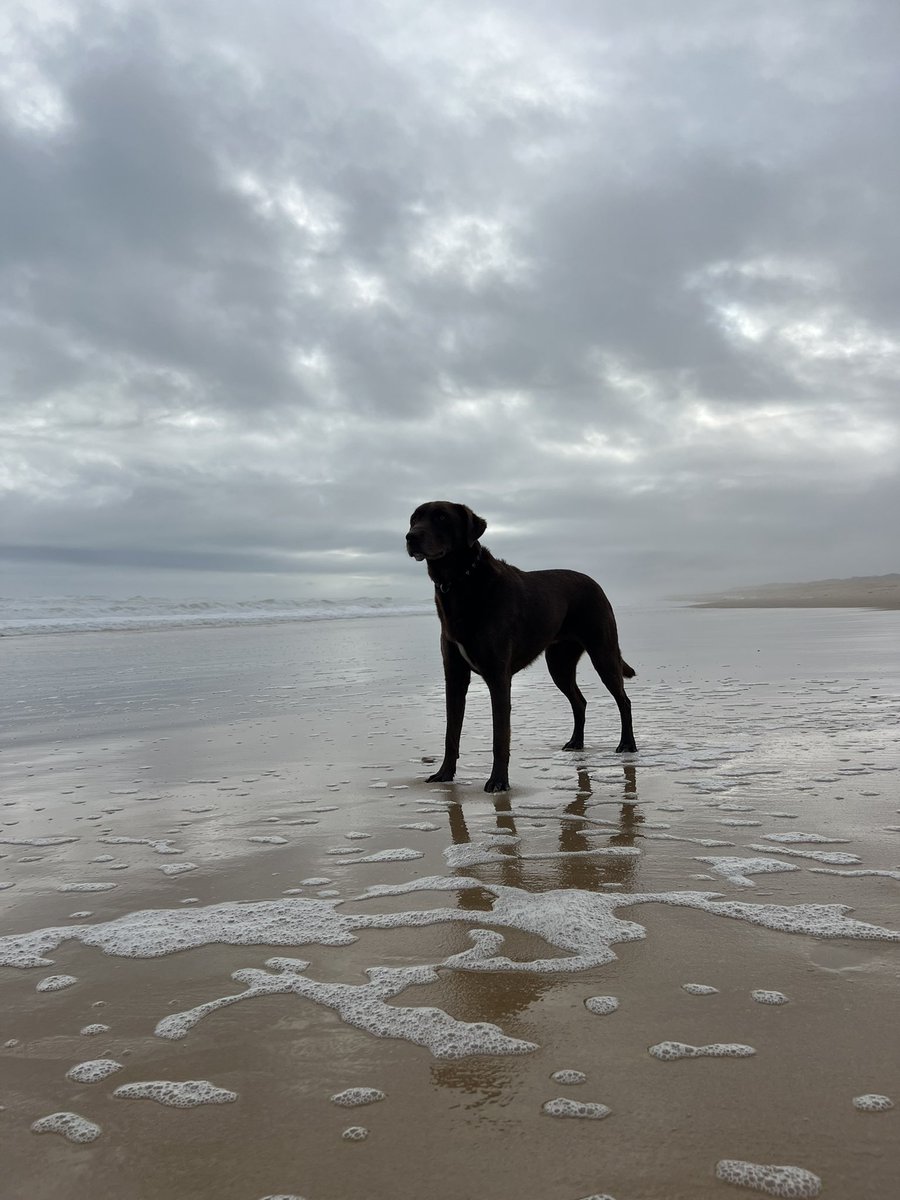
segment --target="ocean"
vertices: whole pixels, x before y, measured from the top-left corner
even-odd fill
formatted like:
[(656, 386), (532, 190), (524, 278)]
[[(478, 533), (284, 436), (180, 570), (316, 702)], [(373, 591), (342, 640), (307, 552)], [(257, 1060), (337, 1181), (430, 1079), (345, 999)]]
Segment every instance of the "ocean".
[(201, 598), (181, 599), (137, 596), (112, 598), (96, 595), (18, 598), (0, 597), (0, 636), (41, 634), (267, 624), (345, 619), (375, 616), (400, 616), (429, 611), (429, 604), (363, 597), (344, 601), (319, 600), (257, 599), (225, 602)]

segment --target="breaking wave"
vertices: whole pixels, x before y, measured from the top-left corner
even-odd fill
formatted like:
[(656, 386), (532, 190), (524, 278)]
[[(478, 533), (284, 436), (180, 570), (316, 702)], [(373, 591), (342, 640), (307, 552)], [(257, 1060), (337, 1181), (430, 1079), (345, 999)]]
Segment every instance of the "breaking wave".
[(0, 634), (7, 636), (55, 633), (115, 631), (296, 622), (390, 616), (415, 615), (431, 611), (430, 604), (397, 601), (390, 598), (358, 598), (346, 601), (274, 599), (270, 598), (241, 601), (218, 601), (202, 599), (175, 600), (152, 597), (134, 596), (123, 600), (96, 596), (65, 596), (61, 597), (18, 599), (0, 598)]

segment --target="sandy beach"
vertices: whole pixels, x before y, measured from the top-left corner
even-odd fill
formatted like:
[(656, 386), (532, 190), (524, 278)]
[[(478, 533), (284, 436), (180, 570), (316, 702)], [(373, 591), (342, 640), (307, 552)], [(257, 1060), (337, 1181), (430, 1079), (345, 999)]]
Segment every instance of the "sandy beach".
[(527, 1200), (700, 1200), (765, 1194), (728, 1181), (728, 1161), (796, 1168), (770, 1185), (850, 1200), (889, 1200), (900, 1178), (900, 1056), (897, 1052), (897, 987), (900, 958), (900, 674), (894, 613), (843, 609), (718, 611), (663, 608), (620, 613), (621, 648), (639, 675), (630, 685), (639, 753), (615, 756), (616, 707), (585, 665), (578, 676), (589, 702), (586, 751), (559, 751), (571, 728), (568, 708), (539, 663), (515, 679), (510, 793), (485, 796), (491, 729), (484, 685), (472, 682), (458, 781), (440, 786), (425, 781), (441, 751), (443, 712), (437, 622), (433, 615), (228, 628), (4, 638), (0, 912), (0, 1118), (4, 1171), (0, 1195), (31, 1200), (157, 1199), (260, 1200), (264, 1197)]
[(886, 610), (900, 609), (900, 574), (825, 580), (802, 583), (757, 585), (699, 598), (693, 601), (696, 607), (715, 608), (871, 608)]

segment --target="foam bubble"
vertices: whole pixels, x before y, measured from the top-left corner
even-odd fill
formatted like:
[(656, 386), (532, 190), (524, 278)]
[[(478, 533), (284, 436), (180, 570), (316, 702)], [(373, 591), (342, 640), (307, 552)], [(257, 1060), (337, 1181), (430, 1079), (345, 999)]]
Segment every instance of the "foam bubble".
[(752, 924), (788, 933), (802, 933), (825, 938), (846, 938), (892, 942), (900, 942), (900, 931), (891, 930), (844, 916), (851, 906), (839, 904), (800, 904), (791, 906), (715, 900), (710, 893), (696, 893), (684, 892), (643, 896), (619, 897), (619, 903), (655, 901), (681, 906), (695, 907), (712, 914), (746, 921)]
[(850, 839), (829, 837), (821, 834), (796, 831), (762, 835), (763, 840), (786, 844), (799, 843), (831, 843), (846, 844)]
[(499, 852), (495, 849), (490, 848), (486, 842), (477, 842), (473, 843), (463, 843), (444, 848), (443, 854), (448, 866), (453, 870), (468, 869), (477, 866), (498, 863), (507, 863), (511, 861), (511, 856)]
[(154, 958), (181, 950), (213, 944), (298, 946), (312, 943), (334, 946), (345, 945), (356, 941), (354, 921), (335, 912), (335, 901), (300, 898), (285, 898), (280, 900), (243, 903), (228, 902), (197, 909), (142, 910), (108, 922), (43, 929), (32, 934), (0, 938), (0, 965), (23, 967), (48, 965), (50, 961), (41, 956), (65, 940), (75, 937), (85, 945), (100, 947), (106, 954), (139, 958)]
[(111, 882), (85, 882), (60, 885), (56, 890), (61, 893), (97, 893), (109, 891), (115, 888), (117, 885)]
[(581, 1102), (562, 1097), (545, 1102), (540, 1110), (545, 1114), (553, 1117), (591, 1119), (602, 1119), (611, 1114), (611, 1109), (601, 1103)]
[(36, 991), (41, 992), (51, 992), (63, 990), (77, 983), (78, 981), (77, 977), (60, 974), (46, 977), (39, 982), (36, 987)]
[(25, 838), (9, 836), (0, 836), (0, 844), (19, 846), (42, 847), (51, 847), (75, 842), (79, 840), (77, 837), (53, 836)]
[(777, 1197), (798, 1198), (817, 1197), (821, 1192), (822, 1180), (810, 1171), (798, 1167), (754, 1163), (738, 1160), (720, 1160), (716, 1165), (716, 1175), (722, 1181), (764, 1192)]
[[(800, 850), (795, 848), (779, 847), (779, 855), (801, 858), (836, 865), (851, 865), (861, 862), (859, 856), (846, 852), (832, 852), (808, 850)], [(770, 853), (771, 847), (755, 844), (750, 844), (749, 849)]]
[(817, 873), (833, 875), (844, 877), (885, 877), (900, 880), (900, 869), (896, 870), (863, 869), (853, 870), (843, 870), (828, 868), (811, 868), (811, 873)]
[(751, 887), (756, 886), (748, 876), (752, 874), (771, 873), (800, 870), (797, 866), (768, 858), (744, 858), (731, 856), (721, 857), (709, 856), (711, 857), (696, 857), (695, 861), (701, 862), (710, 866), (712, 870), (736, 886)]
[(252, 843), (263, 844), (280, 845), (287, 844), (288, 839), (282, 836), (276, 835), (266, 836), (268, 835), (262, 835), (258, 836), (251, 836), (248, 840)]
[(553, 1073), (550, 1078), (555, 1082), (560, 1084), (572, 1086), (585, 1083), (587, 1079), (586, 1074), (580, 1071), (571, 1069), (563, 1069)]
[(352, 1087), (330, 1097), (331, 1101), (339, 1106), (352, 1107), (371, 1104), (386, 1099), (386, 1094), (378, 1089), (363, 1087)]
[(409, 848), (398, 848), (385, 850), (355, 860), (361, 863), (374, 863), (408, 861), (423, 858), (425, 853)]
[(695, 1046), (675, 1041), (664, 1041), (649, 1047), (649, 1052), (652, 1056), (662, 1061), (672, 1061), (685, 1058), (712, 1057), (747, 1057), (755, 1055), (755, 1048), (746, 1045), (731, 1043), (716, 1043), (700, 1046)]
[(342, 1139), (350, 1141), (360, 1141), (364, 1140), (368, 1137), (369, 1133), (368, 1129), (360, 1126), (351, 1126), (344, 1130), (341, 1135)]
[(591, 1012), (597, 1015), (608, 1015), (617, 1010), (619, 1006), (619, 999), (613, 996), (603, 995), (598, 995), (587, 998), (584, 1002), (586, 1008)]
[(566, 859), (604, 857), (619, 858), (636, 858), (640, 856), (642, 851), (634, 847), (620, 846), (607, 846), (583, 850), (561, 851), (551, 851), (528, 853), (524, 853), (518, 856), (523, 860), (534, 861), (553, 859)]
[(756, 1002), (764, 1004), (776, 1006), (785, 1004), (789, 1002), (789, 998), (781, 992), (770, 990), (759, 989), (751, 991), (750, 995)]
[[(479, 915), (480, 923), (532, 933), (565, 955), (524, 962), (469, 953), (457, 962), (468, 970), (561, 972), (587, 970), (615, 960), (612, 944), (643, 939), (647, 933), (641, 925), (618, 917), (615, 910), (647, 902), (692, 908), (780, 931), (832, 938), (849, 938), (893, 942), (900, 941), (900, 932), (848, 918), (846, 905), (797, 905), (755, 904), (721, 900), (713, 892), (616, 893), (562, 889), (533, 893), (464, 876), (427, 876), (399, 885), (375, 885), (358, 898), (399, 895), (424, 890), (456, 891), (477, 888), (494, 894), (492, 910)], [(185, 949), (214, 944), (299, 946), (310, 944), (337, 946), (357, 941), (357, 930), (419, 927), (450, 922), (473, 922), (473, 913), (453, 907), (420, 911), (346, 915), (335, 910), (340, 901), (283, 896), (278, 900), (222, 904), (194, 909), (145, 910), (98, 924), (53, 927), (22, 935), (0, 937), (0, 965), (27, 967), (52, 965), (45, 955), (66, 940), (75, 939), (113, 955), (153, 958)]]
[(76, 1065), (66, 1072), (66, 1078), (79, 1083), (94, 1083), (99, 1082), (118, 1071), (123, 1069), (123, 1064), (111, 1059), (98, 1059), (84, 1062)]
[(36, 1133), (56, 1133), (75, 1143), (88, 1143), (99, 1137), (102, 1131), (100, 1126), (73, 1112), (58, 1112), (36, 1120), (31, 1126), (31, 1130)]
[(432, 831), (436, 831), (440, 829), (439, 825), (429, 822), (414, 822), (402, 824), (398, 827), (402, 829), (407, 829), (425, 832)]
[(170, 839), (138, 838), (120, 835), (107, 835), (97, 838), (98, 842), (105, 844), (120, 845), (145, 845), (150, 847), (157, 853), (163, 855), (174, 855), (179, 854), (183, 852), (173, 847)]
[(386, 1002), (411, 986), (436, 982), (438, 977), (434, 966), (419, 966), (398, 968), (374, 967), (366, 969), (370, 982), (364, 985), (318, 982), (303, 975), (297, 960), (270, 959), (266, 964), (278, 974), (250, 967), (234, 972), (231, 978), (246, 985), (244, 992), (207, 1002), (193, 1009), (167, 1016), (155, 1027), (156, 1036), (179, 1040), (202, 1019), (221, 1008), (255, 996), (292, 993), (304, 996), (336, 1011), (345, 1022), (379, 1037), (403, 1039), (425, 1047), (437, 1058), (454, 1059), (478, 1054), (501, 1055), (531, 1053), (539, 1048), (533, 1043), (508, 1037), (497, 1026), (487, 1022), (462, 1022), (435, 1007), (404, 1007)]
[(102, 1023), (94, 1023), (83, 1027), (80, 1031), (81, 1036), (96, 1036), (110, 1031), (110, 1026)]
[(719, 989), (708, 985), (689, 983), (681, 985), (683, 990), (692, 995), (705, 995), (718, 994)]
[(707, 848), (730, 847), (735, 845), (733, 841), (703, 837), (696, 837), (655, 832), (647, 833), (642, 833), (642, 837), (652, 840), (660, 840), (696, 844)]
[(168, 1106), (181, 1108), (197, 1106), (203, 1104), (220, 1104), (234, 1102), (238, 1097), (238, 1093), (217, 1087), (207, 1080), (189, 1080), (185, 1081), (155, 1081), (137, 1082), (120, 1086), (113, 1093), (114, 1097), (130, 1099), (151, 1099)]
[(168, 876), (174, 876), (198, 869), (198, 864), (191, 862), (181, 862), (173, 864), (166, 864), (158, 868), (162, 873)]
[(852, 1102), (854, 1107), (859, 1111), (870, 1112), (882, 1112), (890, 1110), (894, 1107), (894, 1103), (888, 1096), (877, 1094), (866, 1094), (854, 1098)]

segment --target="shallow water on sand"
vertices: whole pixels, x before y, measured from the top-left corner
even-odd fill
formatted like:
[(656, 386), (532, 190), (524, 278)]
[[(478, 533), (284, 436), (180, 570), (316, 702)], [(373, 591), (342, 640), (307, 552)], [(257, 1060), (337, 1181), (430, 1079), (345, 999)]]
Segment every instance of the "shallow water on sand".
[[(585, 665), (579, 679), (589, 701), (586, 751), (559, 752), (571, 729), (566, 705), (539, 663), (514, 681), (512, 792), (488, 798), (490, 720), (484, 685), (473, 681), (456, 784), (425, 783), (442, 746), (443, 696), (434, 617), (264, 627), (57, 635), (6, 640), (0, 808), (0, 1123), (6, 1196), (74, 1200), (112, 1194), (254, 1200), (273, 1195), (335, 1200), (367, 1197), (682, 1198), (740, 1195), (720, 1160), (795, 1166), (820, 1177), (825, 1194), (857, 1200), (893, 1197), (900, 1174), (900, 1090), (896, 1030), (900, 872), (900, 680), (897, 614), (835, 610), (666, 610), (620, 613), (622, 650), (639, 674), (630, 684), (639, 754), (616, 757), (616, 707)], [(871, 1094), (893, 1098), (895, 1108), (856, 1109), (853, 1099)]]

